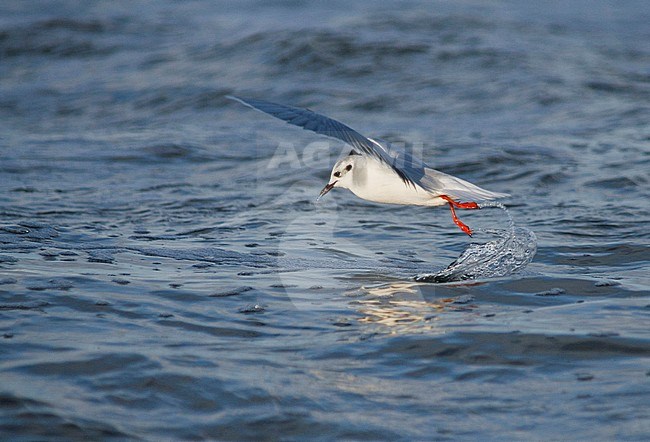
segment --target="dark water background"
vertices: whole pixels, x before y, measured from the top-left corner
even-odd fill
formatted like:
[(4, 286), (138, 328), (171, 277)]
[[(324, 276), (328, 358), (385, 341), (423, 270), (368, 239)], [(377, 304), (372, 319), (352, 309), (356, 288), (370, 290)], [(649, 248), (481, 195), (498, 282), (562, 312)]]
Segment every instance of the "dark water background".
[[(2, 440), (159, 439), (203, 439), (504, 440), (647, 440), (650, 436), (650, 190), (650, 8), (647, 1), (421, 2), (396, 0), (383, 2), (92, 2), (0, 2), (0, 433)], [(313, 203), (343, 147), (283, 124), (224, 99), (231, 93), (309, 107), (348, 123), (363, 133), (403, 143), (438, 168), (513, 197), (506, 200), (516, 224), (536, 232), (538, 253), (526, 270), (512, 276), (469, 283), (419, 284), (412, 276), (445, 267), (473, 241), (485, 242), (487, 234), (470, 240), (452, 224), (447, 210), (374, 205), (341, 190)], [(460, 214), (472, 228), (493, 229), (506, 223), (501, 210)]]

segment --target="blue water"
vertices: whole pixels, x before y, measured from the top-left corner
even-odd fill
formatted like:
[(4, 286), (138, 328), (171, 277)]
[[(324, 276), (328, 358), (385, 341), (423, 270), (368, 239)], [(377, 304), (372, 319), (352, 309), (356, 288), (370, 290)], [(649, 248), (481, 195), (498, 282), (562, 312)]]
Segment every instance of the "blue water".
[[(1, 2), (0, 7), (0, 312), (0, 438), (4, 440), (306, 440), (644, 440), (650, 438), (650, 232), (650, 125), (650, 8), (646, 2), (423, 2), (344, 2)], [(508, 216), (501, 210), (459, 211), (460, 218), (479, 233), (472, 240), (454, 226), (446, 208), (384, 206), (362, 201), (342, 189), (314, 202), (344, 146), (290, 126), (225, 99), (228, 93), (308, 107), (342, 121), (366, 135), (402, 144), (436, 168), (513, 197), (503, 200), (516, 226), (508, 237)], [(499, 273), (475, 256), (488, 249), (507, 262), (509, 250), (532, 252), (537, 247), (532, 263)], [(441, 273), (453, 261), (451, 283), (420, 282), (419, 276)]]

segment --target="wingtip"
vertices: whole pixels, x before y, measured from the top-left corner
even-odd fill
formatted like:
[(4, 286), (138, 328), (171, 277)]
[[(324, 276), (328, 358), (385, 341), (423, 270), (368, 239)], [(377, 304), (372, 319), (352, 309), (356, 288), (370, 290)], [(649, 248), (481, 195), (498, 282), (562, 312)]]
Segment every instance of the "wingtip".
[(240, 103), (250, 107), (250, 105), (242, 98), (232, 95), (227, 95), (224, 97), (230, 100), (236, 101)]
[(269, 113), (262, 109), (259, 105), (261, 103), (265, 103), (261, 100), (249, 99), (243, 98), (236, 96), (230, 95), (226, 95), (225, 97), (234, 101), (236, 101), (245, 106), (251, 109), (265, 113)]

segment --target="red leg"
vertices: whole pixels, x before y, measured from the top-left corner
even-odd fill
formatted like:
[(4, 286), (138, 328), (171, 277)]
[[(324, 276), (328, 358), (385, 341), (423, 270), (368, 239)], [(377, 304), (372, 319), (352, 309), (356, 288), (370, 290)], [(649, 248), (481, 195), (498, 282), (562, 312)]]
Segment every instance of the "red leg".
[(474, 202), (463, 202), (465, 203), (457, 202), (455, 201), (446, 195), (440, 195), (439, 197), (443, 199), (455, 207), (461, 209), (479, 209), (478, 203)]
[(448, 202), (452, 217), (453, 222), (465, 233), (471, 237), (472, 235), (472, 230), (468, 226), (458, 219), (457, 214), (456, 216), (455, 208), (466, 209), (479, 209), (478, 204), (474, 202), (470, 202), (460, 203), (455, 201), (449, 197), (445, 195), (438, 196)]

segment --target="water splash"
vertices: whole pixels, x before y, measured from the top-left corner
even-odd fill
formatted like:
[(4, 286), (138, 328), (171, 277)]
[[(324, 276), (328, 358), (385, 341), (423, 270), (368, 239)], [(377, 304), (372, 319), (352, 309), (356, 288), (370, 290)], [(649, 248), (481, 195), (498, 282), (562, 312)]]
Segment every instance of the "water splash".
[(483, 244), (470, 244), (457, 259), (446, 268), (436, 273), (419, 275), (414, 278), (419, 282), (434, 282), (438, 283), (500, 277), (512, 274), (522, 269), (530, 263), (537, 251), (537, 240), (535, 235), (531, 230), (521, 227), (516, 227), (510, 214), (503, 204), (496, 202), (479, 203), (479, 208), (498, 208), (504, 211), (508, 220), (508, 229), (475, 229), (475, 233), (483, 233), (497, 236), (496, 239)]

